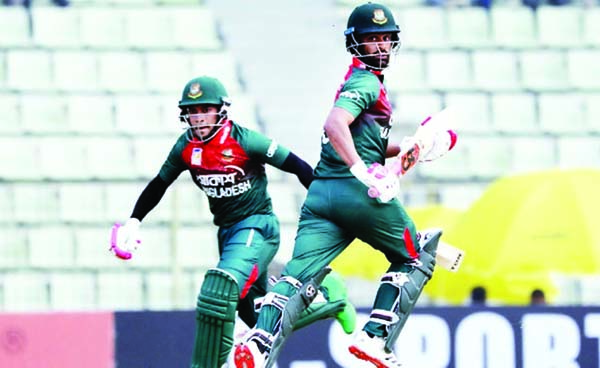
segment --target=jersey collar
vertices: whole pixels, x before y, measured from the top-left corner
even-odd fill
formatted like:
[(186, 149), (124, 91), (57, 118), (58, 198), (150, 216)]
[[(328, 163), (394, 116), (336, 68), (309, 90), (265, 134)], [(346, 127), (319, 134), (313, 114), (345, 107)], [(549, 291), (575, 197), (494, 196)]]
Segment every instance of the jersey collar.
[(353, 56), (352, 59), (352, 65), (350, 66), (357, 68), (367, 70), (374, 74), (379, 76), (382, 75), (382, 71), (378, 70), (374, 70), (368, 67), (368, 65), (361, 61), (355, 56)]

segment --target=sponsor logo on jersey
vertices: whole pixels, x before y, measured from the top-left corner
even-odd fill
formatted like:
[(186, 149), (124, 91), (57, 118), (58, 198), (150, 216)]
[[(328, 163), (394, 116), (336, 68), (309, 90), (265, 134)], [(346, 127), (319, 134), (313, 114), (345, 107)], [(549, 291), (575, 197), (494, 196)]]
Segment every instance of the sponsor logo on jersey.
[(216, 198), (234, 197), (244, 193), (251, 189), (251, 184), (249, 179), (240, 182), (236, 182), (236, 176), (240, 173), (244, 176), (244, 170), (236, 166), (229, 165), (225, 167), (236, 169), (236, 172), (224, 174), (219, 174), (197, 175), (196, 178), (196, 182), (209, 197)]
[(359, 100), (360, 98), (360, 94), (358, 91), (352, 90), (350, 91), (345, 91), (340, 93), (339, 97), (342, 98), (346, 98), (352, 100)]
[(271, 158), (272, 157), (273, 157), (278, 147), (278, 144), (273, 140), (270, 145), (267, 151), (266, 156)]
[(384, 126), (386, 127), (380, 127), (380, 137), (383, 139), (388, 139), (390, 134), (390, 127), (388, 126)]
[(388, 22), (388, 20), (383, 9), (375, 9), (373, 13), (373, 16), (372, 21), (377, 24), (380, 25), (382, 25)]
[(226, 149), (221, 152), (223, 161), (228, 162), (230, 162), (234, 160), (233, 151), (232, 149)]
[(214, 198), (218, 198), (233, 197), (238, 196), (250, 190), (251, 186), (250, 180), (247, 180), (231, 186), (223, 187), (201, 187), (208, 196)]
[(197, 166), (201, 166), (202, 160), (202, 148), (194, 148), (192, 149), (191, 158), (191, 164)]
[(193, 83), (189, 88), (189, 90), (187, 96), (190, 98), (194, 99), (198, 98), (202, 96), (203, 92), (201, 89), (201, 87), (200, 83)]

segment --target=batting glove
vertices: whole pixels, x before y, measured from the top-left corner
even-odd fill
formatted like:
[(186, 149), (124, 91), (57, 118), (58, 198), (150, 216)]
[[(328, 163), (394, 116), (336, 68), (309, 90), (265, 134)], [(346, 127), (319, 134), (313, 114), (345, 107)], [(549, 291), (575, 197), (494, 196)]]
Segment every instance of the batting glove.
[(117, 223), (112, 227), (111, 234), (111, 244), (110, 251), (118, 258), (125, 260), (132, 258), (133, 252), (136, 251), (141, 242), (141, 238), (139, 229), (140, 227), (140, 221), (135, 218), (131, 218), (123, 225)]
[(351, 173), (364, 184), (368, 187), (368, 195), (372, 198), (378, 198), (381, 202), (386, 203), (397, 197), (400, 192), (400, 186), (399, 177), (395, 174), (391, 172), (384, 166), (378, 163), (373, 163), (368, 169), (366, 166), (361, 160), (350, 168)]

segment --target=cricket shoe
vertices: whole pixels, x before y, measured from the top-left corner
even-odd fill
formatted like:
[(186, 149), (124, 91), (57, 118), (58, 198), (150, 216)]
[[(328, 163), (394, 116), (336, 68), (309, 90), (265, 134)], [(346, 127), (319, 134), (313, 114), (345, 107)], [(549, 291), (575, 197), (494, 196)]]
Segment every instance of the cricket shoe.
[(348, 298), (347, 291), (344, 281), (340, 275), (334, 272), (332, 272), (326, 276), (321, 285), (326, 291), (329, 302), (343, 301), (345, 305), (343, 309), (335, 315), (335, 318), (340, 324), (346, 334), (351, 334), (354, 332), (356, 324), (356, 310)]
[(249, 335), (245, 340), (245, 341), (235, 346), (234, 360), (235, 368), (262, 368), (265, 364), (271, 349), (274, 338), (265, 331), (260, 329), (254, 330), (255, 329), (249, 331)]
[(383, 338), (376, 336), (371, 337), (364, 331), (360, 331), (357, 335), (353, 344), (349, 347), (349, 351), (360, 360), (366, 361), (372, 364), (377, 368), (398, 368), (402, 366), (392, 352), (387, 352), (385, 348), (385, 341)]

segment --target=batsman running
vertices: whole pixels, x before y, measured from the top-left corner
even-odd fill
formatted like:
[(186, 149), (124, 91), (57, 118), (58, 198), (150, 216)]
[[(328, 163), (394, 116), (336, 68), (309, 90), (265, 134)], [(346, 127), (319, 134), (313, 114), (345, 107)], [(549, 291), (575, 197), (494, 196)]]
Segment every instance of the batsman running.
[(345, 33), (347, 50), (352, 54), (352, 62), (336, 95), (335, 102), (325, 122), (320, 159), (315, 170), (315, 175), (302, 208), (292, 261), (288, 262), (279, 281), (264, 299), (280, 302), (263, 303), (256, 327), (249, 332), (235, 350), (235, 363), (237, 368), (255, 368), (273, 365), (294, 320), (304, 306), (310, 302), (310, 291), (322, 276), (327, 265), (357, 238), (385, 254), (391, 266), (383, 273), (369, 319), (348, 349), (356, 357), (379, 368), (400, 367), (399, 362), (392, 349), (424, 286), (432, 276), (435, 263), (436, 248), (442, 231), (418, 234), (415, 225), (397, 198), (400, 187), (398, 175), (404, 173), (386, 169), (385, 159), (401, 155), (406, 164), (400, 166), (407, 169), (415, 163), (410, 160), (431, 161), (443, 156), (454, 144), (457, 136), (451, 131), (430, 129), (426, 122), (418, 128), (415, 136), (404, 138), (401, 144), (388, 142), (391, 125), (392, 108), (383, 83), (383, 72), (400, 46), (399, 29), (390, 10), (385, 6), (373, 3), (357, 6), (349, 17)]
[[(267, 189), (265, 163), (295, 175), (307, 189), (313, 180), (313, 170), (310, 165), (284, 147), (262, 134), (244, 127), (228, 119), (229, 99), (226, 90), (219, 80), (205, 75), (191, 80), (186, 84), (179, 102), (180, 118), (185, 130), (175, 143), (156, 177), (149, 182), (138, 198), (130, 218), (123, 226), (116, 224), (112, 230), (111, 249), (116, 256), (122, 259), (130, 259), (141, 242), (139, 229), (141, 221), (160, 201), (167, 189), (183, 171), (188, 171), (194, 183), (206, 194), (214, 224), (218, 226), (217, 239), (220, 258), (215, 267), (207, 271), (197, 299), (197, 326), (191, 368), (223, 368), (233, 345), (236, 309), (240, 319), (250, 327), (254, 326), (257, 316), (255, 307), (267, 293), (268, 280), (267, 269), (279, 247), (280, 241), (279, 223), (272, 209), (272, 204)], [(349, 334), (354, 330), (355, 318), (354, 308), (347, 300), (345, 287), (340, 278), (329, 276), (316, 293), (322, 295), (321, 301), (313, 303), (302, 315), (294, 327), (299, 328), (322, 318), (336, 317)], [(195, 201), (200, 197), (188, 199)]]

